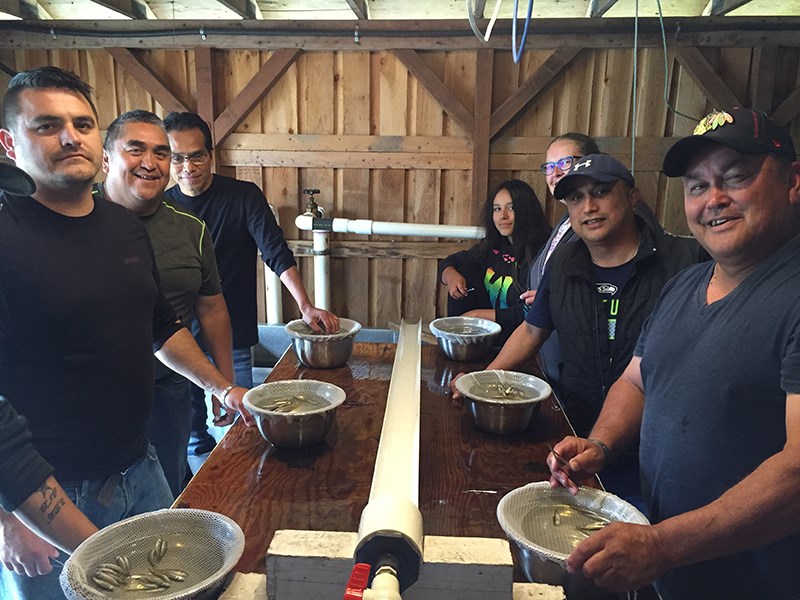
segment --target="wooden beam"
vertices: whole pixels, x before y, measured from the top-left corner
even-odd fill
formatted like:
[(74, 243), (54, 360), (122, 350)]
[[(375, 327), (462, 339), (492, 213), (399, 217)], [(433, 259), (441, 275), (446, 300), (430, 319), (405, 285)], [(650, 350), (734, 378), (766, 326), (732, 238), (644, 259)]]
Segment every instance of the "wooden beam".
[(325, 152), (305, 151), (291, 152), (272, 150), (256, 150), (216, 149), (217, 164), (227, 166), (247, 166), (333, 169), (338, 168), (361, 169), (428, 169), (469, 170), (473, 163), (473, 155), (469, 153), (458, 154), (437, 152), (419, 153), (366, 151), (368, 152)]
[(147, 65), (134, 55), (130, 50), (122, 48), (106, 48), (107, 52), (134, 78), (135, 78), (154, 99), (158, 103), (167, 111), (188, 111), (189, 109), (182, 101), (177, 98), (158, 75)]
[(750, 106), (764, 111), (768, 114), (772, 112), (775, 77), (775, 68), (778, 51), (776, 46), (759, 46), (754, 49), (750, 77)]
[(148, 19), (148, 13), (146, 4), (140, 0), (91, 0), (95, 3), (109, 9), (135, 20), (144, 19)]
[(257, 3), (253, 0), (214, 0), (224, 6), (239, 16), (243, 19), (248, 19), (261, 20), (263, 17), (261, 10)]
[(706, 13), (704, 9), (703, 16), (722, 16), (753, 1), (751, 0), (711, 0), (707, 6), (708, 13)]
[(345, 0), (355, 15), (359, 20), (365, 20), (369, 19), (369, 12), (366, 0)]
[(485, 19), (485, 10), (486, 0), (477, 0), (475, 3), (475, 19)]
[[(359, 20), (360, 42), (354, 45), (352, 21), (216, 21), (207, 39), (200, 41), (198, 21), (177, 20), (149, 21), (104, 20), (100, 31), (94, 21), (59, 21), (55, 24), (32, 21), (0, 21), (0, 48), (45, 50), (52, 49), (96, 49), (114, 47), (149, 49), (192, 49), (199, 45), (223, 49), (269, 50), (296, 47), (306, 50), (363, 51), (405, 49), (442, 51), (455, 50), (474, 50), (488, 47), (498, 50), (510, 50), (510, 20), (498, 21), (488, 44), (477, 38), (462, 20), (430, 21)], [(753, 48), (765, 44), (797, 48), (800, 44), (800, 17), (760, 17), (729, 19), (695, 17), (690, 19), (674, 18), (664, 19), (672, 47), (700, 46)], [(527, 38), (526, 49), (537, 50), (572, 47), (577, 48), (629, 49), (633, 43), (633, 20), (627, 18), (569, 19), (537, 19), (536, 34)], [(639, 22), (639, 47), (644, 48), (662, 48), (661, 29), (657, 18), (641, 18)]]
[(470, 135), (473, 130), (473, 116), (470, 112), (444, 83), (423, 60), (416, 51), (409, 49), (392, 50), (394, 54), (452, 118)]
[(213, 138), (214, 131), (212, 126), (215, 118), (212, 55), (213, 50), (209, 47), (199, 47), (195, 49), (195, 76), (196, 82), (197, 114), (210, 126)]
[(798, 87), (778, 106), (772, 115), (772, 118), (780, 125), (785, 126), (800, 113), (800, 87)]
[(52, 19), (52, 16), (38, 3), (34, 1), (24, 0), (0, 0), (0, 12), (25, 20), (33, 20)]
[(474, 89), (474, 108), (472, 182), (472, 190), (473, 206), (479, 206), (482, 199), (486, 198), (488, 191), (489, 159), (491, 138), (490, 127), (492, 103), (494, 51), (490, 49), (477, 51), (476, 62), (476, 79)]
[(217, 144), (221, 144), (247, 116), (254, 107), (259, 103), (303, 51), (298, 48), (277, 50), (260, 69), (231, 103), (214, 121), (214, 137)]
[(491, 115), (490, 136), (494, 137), (523, 109), (544, 89), (555, 79), (555, 77), (575, 58), (582, 48), (561, 48), (554, 51), (528, 80), (527, 80)]
[(688, 47), (675, 47), (676, 57), (695, 83), (708, 98), (715, 107), (721, 109), (736, 106), (744, 105), (736, 96), (719, 75), (717, 71), (708, 61), (698, 48)]
[(602, 17), (609, 10), (619, 1), (617, 0), (591, 0), (587, 13), (587, 17), (596, 18)]

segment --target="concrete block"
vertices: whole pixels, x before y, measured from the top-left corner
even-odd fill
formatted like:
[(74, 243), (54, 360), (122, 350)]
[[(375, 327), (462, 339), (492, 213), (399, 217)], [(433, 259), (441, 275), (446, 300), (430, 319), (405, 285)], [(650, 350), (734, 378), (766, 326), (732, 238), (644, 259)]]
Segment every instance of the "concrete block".
[[(534, 600), (564, 600), (564, 595), (560, 588), (538, 584), (513, 584), (513, 568), (510, 550), (506, 540), (491, 538), (466, 538), (426, 536), (424, 540), (423, 561), (419, 580), (403, 594), (404, 600)], [(354, 532), (334, 532), (282, 530), (276, 533), (267, 553), (266, 576), (267, 597), (271, 600), (328, 600), (341, 597), (353, 566), (353, 556), (358, 537)]]

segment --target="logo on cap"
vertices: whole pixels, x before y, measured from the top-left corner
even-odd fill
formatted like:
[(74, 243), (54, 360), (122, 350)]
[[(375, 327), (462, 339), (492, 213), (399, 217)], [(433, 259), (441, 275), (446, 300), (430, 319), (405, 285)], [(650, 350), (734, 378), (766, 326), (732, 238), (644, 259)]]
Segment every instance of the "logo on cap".
[(728, 113), (724, 111), (717, 111), (715, 110), (700, 121), (694, 130), (693, 135), (702, 135), (708, 132), (716, 129), (728, 123), (733, 123), (734, 121), (733, 117)]
[(572, 172), (576, 172), (579, 168), (583, 167), (587, 168), (591, 166), (592, 162), (592, 160), (591, 159), (587, 159), (582, 162), (578, 162), (574, 164), (572, 168)]

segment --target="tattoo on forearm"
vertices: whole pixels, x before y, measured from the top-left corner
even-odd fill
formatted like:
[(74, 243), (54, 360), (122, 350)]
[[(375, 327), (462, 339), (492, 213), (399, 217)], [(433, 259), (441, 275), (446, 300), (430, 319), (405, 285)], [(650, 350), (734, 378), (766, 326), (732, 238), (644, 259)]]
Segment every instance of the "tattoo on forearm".
[(47, 523), (49, 524), (53, 521), (65, 504), (65, 498), (59, 498), (52, 510), (46, 514)]
[(45, 481), (40, 487), (39, 491), (42, 495), (43, 499), (40, 505), (40, 511), (46, 518), (48, 524), (52, 522), (65, 504), (65, 499), (59, 496), (57, 488), (50, 485)]

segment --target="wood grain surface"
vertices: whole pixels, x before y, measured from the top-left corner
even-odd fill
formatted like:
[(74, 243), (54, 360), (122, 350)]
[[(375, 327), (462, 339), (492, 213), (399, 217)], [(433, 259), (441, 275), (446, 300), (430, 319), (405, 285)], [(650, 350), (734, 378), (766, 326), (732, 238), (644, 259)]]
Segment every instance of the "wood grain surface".
[[(396, 348), (394, 344), (357, 343), (346, 365), (337, 369), (309, 369), (300, 364), (290, 347), (266, 380), (315, 379), (343, 387), (348, 397), (338, 410), (333, 427), (321, 444), (304, 450), (278, 450), (266, 441), (255, 427), (247, 428), (240, 421), (233, 425), (177, 500), (174, 507), (212, 510), (231, 517), (244, 529), (245, 550), (236, 568), (237, 572), (265, 572), (267, 548), (277, 529), (357, 531), (361, 512), (367, 504)], [(420, 476), (420, 507), (425, 535), (506, 538), (496, 519), (496, 505), (506, 492), (530, 482), (547, 480), (550, 474), (545, 462), (549, 447), (573, 432), (555, 399), (544, 401), (529, 427), (522, 434), (501, 436), (478, 431), (461, 401), (452, 400), (446, 384), (458, 373), (483, 369), (485, 363), (460, 363), (448, 360), (437, 346), (423, 345), (421, 379)], [(649, 587), (637, 593), (640, 600), (657, 600), (657, 593)], [(520, 570), (515, 568), (515, 581), (526, 581)], [(625, 594), (608, 596), (608, 600), (623, 600)], [(529, 372), (542, 376), (533, 364)]]
[[(264, 440), (256, 428), (246, 428), (240, 421), (232, 427), (178, 499), (174, 506), (209, 509), (232, 517), (244, 530), (247, 547), (236, 569), (245, 572), (264, 572), (267, 547), (275, 531), (284, 528), (341, 531), (357, 531), (362, 509), (367, 504), (396, 345), (357, 343), (346, 367), (321, 371), (301, 366), (290, 348), (269, 376), (269, 381), (292, 379), (315, 379), (337, 384), (347, 392), (347, 399), (337, 412), (335, 424), (324, 441), (316, 447), (298, 451), (278, 450)], [(483, 368), (481, 364), (455, 363), (446, 359), (437, 346), (422, 346), (421, 411), (420, 505), (426, 535), (505, 537), (495, 518), (496, 503), (507, 491), (532, 481), (548, 479), (546, 442), (555, 443), (570, 431), (566, 418), (549, 400), (544, 402), (532, 425), (523, 434), (508, 436), (489, 435), (476, 429), (462, 402), (451, 399), (446, 384), (457, 372)]]

